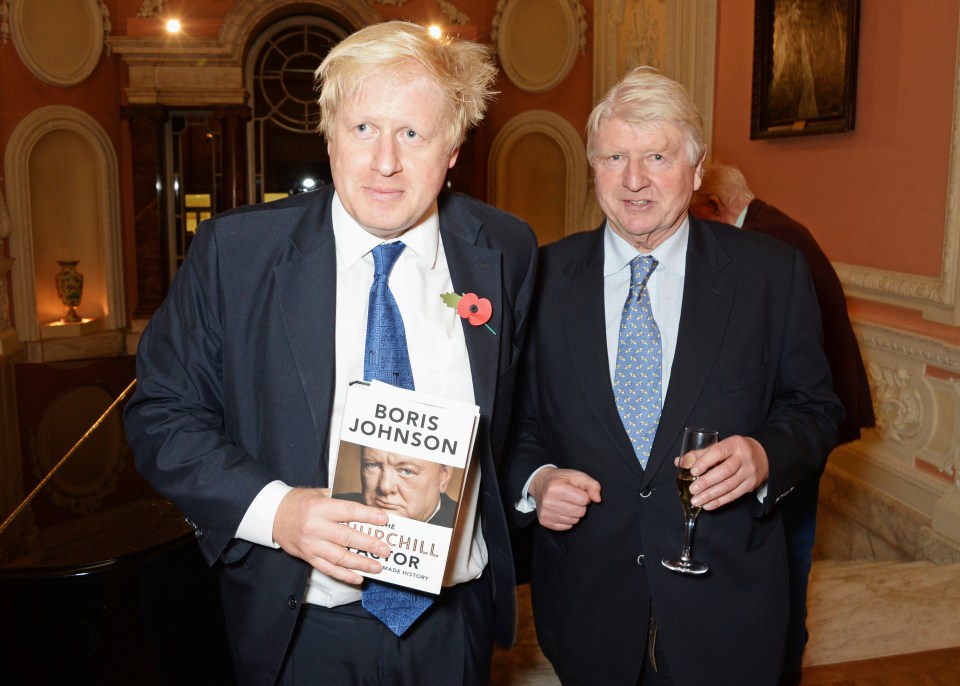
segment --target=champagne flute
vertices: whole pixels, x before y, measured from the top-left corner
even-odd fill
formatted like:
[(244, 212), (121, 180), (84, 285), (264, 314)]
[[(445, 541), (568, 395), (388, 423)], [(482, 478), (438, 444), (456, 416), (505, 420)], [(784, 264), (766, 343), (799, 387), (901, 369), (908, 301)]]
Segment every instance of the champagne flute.
[(690, 468), (695, 460), (689, 455), (690, 451), (703, 449), (718, 442), (719, 438), (718, 432), (700, 428), (685, 428), (677, 477), (678, 490), (685, 518), (684, 538), (680, 558), (663, 559), (662, 563), (666, 568), (680, 573), (697, 575), (705, 573), (708, 569), (706, 565), (691, 558), (691, 545), (694, 526), (702, 508), (691, 506), (690, 486), (697, 477), (690, 475)]

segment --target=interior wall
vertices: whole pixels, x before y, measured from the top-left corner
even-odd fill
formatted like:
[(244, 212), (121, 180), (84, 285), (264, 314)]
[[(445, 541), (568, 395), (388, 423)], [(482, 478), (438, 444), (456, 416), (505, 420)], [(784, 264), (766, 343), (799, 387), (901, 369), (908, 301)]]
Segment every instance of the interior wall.
[(846, 133), (750, 141), (755, 0), (719, 0), (713, 158), (740, 167), (756, 194), (807, 225), (832, 261), (928, 276), (939, 276), (943, 242), (957, 52), (959, 3), (955, 0), (861, 2), (855, 130)]
[[(857, 80), (855, 129), (845, 133), (750, 141), (755, 0), (719, 0), (712, 158), (741, 167), (757, 196), (779, 207), (808, 227), (840, 273), (867, 275), (872, 287), (845, 280), (853, 321), (870, 379), (877, 424), (861, 440), (834, 450), (829, 462), (839, 476), (871, 504), (886, 499), (897, 505), (882, 512), (847, 512), (860, 526), (909, 538), (919, 528), (931, 545), (916, 554), (932, 560), (931, 549), (957, 547), (960, 535), (960, 331), (951, 254), (956, 255), (956, 212), (957, 194), (952, 167), (960, 0), (861, 2)], [(943, 291), (943, 308), (930, 307), (930, 291)], [(894, 299), (882, 286), (893, 281), (903, 284)]]

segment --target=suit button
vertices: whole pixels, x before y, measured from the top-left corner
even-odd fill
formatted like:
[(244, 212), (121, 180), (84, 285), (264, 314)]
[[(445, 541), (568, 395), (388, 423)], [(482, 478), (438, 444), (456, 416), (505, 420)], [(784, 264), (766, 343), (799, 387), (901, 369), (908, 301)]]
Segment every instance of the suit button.
[(649, 487), (647, 487), (642, 490), (641, 490), (639, 494), (641, 498), (645, 498), (649, 497), (652, 493), (652, 489)]
[(641, 554), (637, 556), (637, 562), (638, 566), (643, 567), (645, 566), (645, 558), (644, 554)]
[(288, 598), (288, 607), (291, 609), (296, 609), (297, 605), (298, 605), (298, 601), (296, 597), (292, 595), (291, 594)]

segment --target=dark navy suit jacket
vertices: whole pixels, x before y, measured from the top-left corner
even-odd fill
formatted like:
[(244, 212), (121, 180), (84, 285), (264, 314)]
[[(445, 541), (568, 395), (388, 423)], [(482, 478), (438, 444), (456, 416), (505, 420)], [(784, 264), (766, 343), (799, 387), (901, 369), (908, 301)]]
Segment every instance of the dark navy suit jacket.
[[(278, 479), (294, 486), (326, 487), (330, 420), (335, 381), (336, 259), (331, 216), (332, 186), (269, 204), (245, 207), (218, 215), (201, 226), (165, 300), (143, 333), (138, 353), (137, 388), (125, 411), (126, 429), (140, 472), (194, 523), (201, 548), (210, 563), (222, 562), (221, 589), (239, 677), (243, 683), (270, 683), (275, 678), (292, 635), (310, 566), (284, 552), (232, 538), (250, 503), (266, 484)], [(512, 643), (516, 624), (513, 563), (496, 475), (511, 410), (514, 378), (531, 302), (536, 262), (536, 240), (530, 227), (517, 218), (462, 195), (445, 193), (439, 198), (440, 232), (455, 290), (488, 298), (494, 308), (488, 329), (463, 322), (476, 401), (482, 411), (474, 455), (481, 468), (480, 509), (496, 595), (496, 638), (503, 646)]]
[[(831, 389), (829, 370), (820, 341), (820, 317), (810, 274), (800, 253), (779, 241), (691, 217), (681, 318), (669, 385), (647, 468), (642, 470), (617, 412), (610, 378), (604, 317), (603, 228), (565, 238), (541, 249), (537, 295), (518, 403), (519, 425), (507, 477), (507, 495), (516, 503), (530, 474), (545, 463), (582, 471), (601, 482), (602, 497), (570, 531), (554, 532), (537, 525), (534, 514), (517, 515), (518, 523), (533, 526), (532, 597), (539, 644), (560, 675), (581, 684), (635, 685), (640, 674), (651, 607), (659, 626), (658, 636), (677, 686), (773, 686), (779, 675), (788, 611), (786, 551), (776, 501), (804, 477), (820, 469), (835, 440), (842, 409)], [(753, 493), (699, 517), (693, 539), (693, 555), (710, 567), (703, 577), (684, 576), (664, 569), (660, 559), (679, 556), (684, 523), (674, 467), (685, 426), (713, 427), (722, 436), (752, 436), (765, 448), (770, 464), (767, 498), (761, 503)]]

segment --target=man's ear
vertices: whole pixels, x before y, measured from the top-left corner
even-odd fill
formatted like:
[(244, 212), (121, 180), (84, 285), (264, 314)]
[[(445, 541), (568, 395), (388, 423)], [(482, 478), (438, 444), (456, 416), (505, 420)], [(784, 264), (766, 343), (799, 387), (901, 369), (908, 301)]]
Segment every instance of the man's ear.
[(722, 218), (723, 205), (717, 196), (712, 195), (707, 198), (707, 201), (714, 213), (718, 218)]
[(451, 480), (452, 474), (452, 470), (450, 466), (446, 465), (441, 465), (441, 475), (439, 487), (440, 492), (445, 493), (448, 487)]
[(454, 168), (453, 167), (457, 161), (460, 150), (459, 146), (453, 150), (450, 155), (448, 162), (448, 169)]

